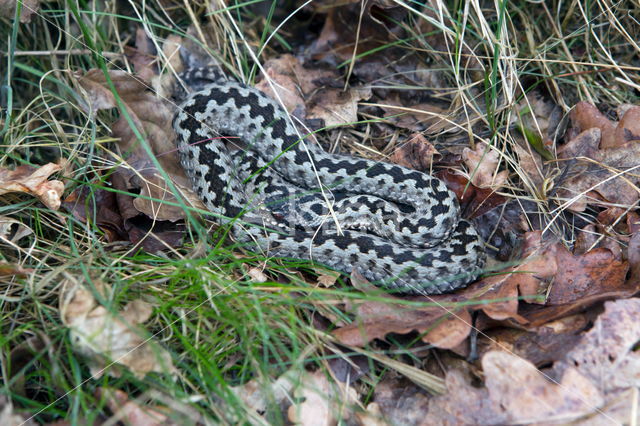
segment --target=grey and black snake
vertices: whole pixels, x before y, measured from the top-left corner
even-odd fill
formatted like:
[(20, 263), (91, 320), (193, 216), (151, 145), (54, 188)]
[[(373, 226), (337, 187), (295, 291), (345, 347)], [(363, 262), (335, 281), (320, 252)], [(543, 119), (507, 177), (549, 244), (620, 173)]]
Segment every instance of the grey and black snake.
[[(233, 235), (238, 241), (255, 243), (263, 252), (280, 257), (310, 259), (346, 273), (356, 270), (369, 280), (386, 289), (408, 294), (440, 294), (463, 286), (477, 278), (486, 260), (483, 242), (470, 222), (461, 219), (457, 200), (442, 181), (421, 172), (395, 165), (342, 155), (329, 154), (310, 142), (302, 140), (284, 109), (260, 91), (239, 82), (217, 79), (189, 97), (180, 107), (174, 121), (181, 161), (195, 191), (211, 211), (218, 214), (221, 222), (233, 222)], [(206, 70), (193, 70), (194, 78), (205, 78)]]

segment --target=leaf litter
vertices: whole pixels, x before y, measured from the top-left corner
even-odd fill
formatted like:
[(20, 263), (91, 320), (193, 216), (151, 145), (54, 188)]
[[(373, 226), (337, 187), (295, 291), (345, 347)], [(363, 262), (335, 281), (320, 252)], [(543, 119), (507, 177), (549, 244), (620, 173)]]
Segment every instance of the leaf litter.
[[(534, 220), (530, 212), (513, 207), (514, 166), (502, 160), (503, 147), (488, 144), (481, 136), (462, 145), (452, 142), (478, 131), (481, 111), (461, 112), (462, 99), (450, 94), (443, 74), (428, 67), (417, 54), (395, 46), (408, 10), (395, 3), (379, 0), (363, 4), (353, 1), (308, 6), (316, 13), (326, 15), (317, 37), (304, 55), (270, 53), (256, 87), (280, 99), (305, 130), (337, 126), (342, 131), (362, 131), (356, 122), (372, 116), (381, 120), (366, 127), (367, 138), (403, 132), (403, 144), (391, 144), (385, 155), (395, 163), (430, 173), (434, 168), (459, 199), (465, 216), (474, 220), (498, 259), (481, 279), (455, 294), (406, 298), (371, 292), (363, 282), (355, 287), (373, 299), (346, 299), (337, 304), (344, 316), (327, 314), (323, 301), (313, 300), (315, 314), (331, 327), (317, 326), (339, 345), (401, 351), (424, 369), (437, 365), (448, 393), (434, 396), (391, 372), (371, 388), (373, 396), (365, 407), (360, 386), (368, 372), (340, 388), (322, 370), (310, 371), (301, 378), (285, 373), (266, 387), (253, 379), (233, 391), (251, 411), (264, 415), (274, 397), (290, 423), (332, 425), (345, 419), (362, 424), (484, 424), (558, 421), (591, 424), (610, 419), (626, 421), (634, 406), (626, 396), (637, 387), (640, 364), (637, 358), (640, 270), (637, 206), (640, 128), (638, 105), (620, 105), (614, 121), (587, 102), (578, 102), (569, 114), (570, 128), (565, 132), (559, 121), (560, 109), (535, 90), (526, 95), (511, 123), (520, 131), (512, 148), (533, 194), (556, 216), (556, 222), (572, 217), (575, 233), (563, 239), (547, 230), (556, 224)], [(107, 155), (115, 167), (86, 186), (76, 187), (61, 203), (78, 221), (95, 223), (107, 242), (127, 240), (152, 253), (180, 247), (187, 229), (182, 208), (122, 113), (113, 123), (111, 136), (118, 140), (115, 151)], [(150, 304), (136, 299), (120, 309), (108, 305), (110, 287), (97, 279), (93, 286), (67, 279), (59, 310), (77, 352), (84, 354), (93, 374), (122, 374), (124, 367), (141, 378), (150, 372), (176, 374), (170, 355), (140, 327), (153, 315)], [(178, 163), (171, 124), (174, 105), (152, 92), (170, 94), (175, 76), (160, 71), (157, 53), (140, 27), (135, 33), (135, 47), (125, 51), (136, 72), (112, 71), (108, 73), (131, 119), (188, 205), (203, 210)], [(44, 165), (0, 169), (0, 195), (26, 193), (53, 210), (59, 209), (65, 184), (50, 177), (62, 167), (50, 162)], [(117, 418), (135, 424), (166, 424), (168, 404), (141, 403), (119, 389), (101, 388), (97, 391)], [(92, 115), (118, 106), (103, 71), (95, 69), (77, 75)], [(443, 21), (434, 6), (417, 25), (433, 52), (447, 52), (451, 36), (433, 23)], [(4, 221), (0, 239), (13, 244), (30, 234), (18, 220)], [(485, 72), (471, 46), (461, 45), (468, 75)], [(161, 52), (175, 59), (175, 69), (181, 69), (179, 46), (189, 43), (173, 36)], [(0, 278), (16, 278), (28, 272), (16, 263), (0, 264)], [(340, 285), (332, 274), (322, 274), (312, 283), (331, 290)], [(246, 272), (257, 283), (271, 279), (262, 269), (252, 268)], [(4, 404), (0, 418), (14, 420), (11, 404)], [(348, 23), (359, 22), (362, 32), (356, 33)], [(410, 90), (406, 87), (427, 87), (431, 90)], [(508, 245), (505, 230), (516, 243)], [(345, 74), (354, 83), (344, 86)], [(393, 45), (379, 54), (379, 47)]]

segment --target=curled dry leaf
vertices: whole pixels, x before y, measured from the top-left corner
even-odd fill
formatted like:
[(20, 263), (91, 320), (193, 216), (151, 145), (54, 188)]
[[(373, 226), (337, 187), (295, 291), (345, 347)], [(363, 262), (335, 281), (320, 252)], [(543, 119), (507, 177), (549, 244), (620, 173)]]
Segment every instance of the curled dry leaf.
[(127, 234), (124, 228), (123, 219), (119, 211), (116, 200), (116, 193), (100, 188), (92, 188), (100, 185), (100, 181), (94, 181), (91, 185), (81, 186), (77, 188), (70, 194), (65, 199), (62, 204), (76, 219), (82, 223), (92, 222), (104, 233), (107, 242), (113, 242), (127, 239)]
[(504, 272), (484, 279), (482, 284), (490, 286), (490, 290), (481, 296), (485, 300), (497, 299), (498, 301), (484, 305), (481, 309), (490, 317), (497, 320), (509, 318), (514, 318), (519, 321), (524, 321), (518, 314), (519, 296), (524, 296), (530, 301), (537, 301), (536, 297), (547, 285), (546, 280), (550, 279), (558, 272), (558, 265), (555, 259), (555, 245), (545, 245), (542, 241), (542, 233), (538, 231), (525, 233), (523, 252), (520, 263)]
[[(293, 55), (287, 54), (268, 60), (263, 66), (266, 75), (255, 87), (272, 98), (281, 101), (287, 111), (299, 117), (305, 118), (306, 114), (306, 110), (303, 93), (313, 90), (314, 87), (308, 77), (307, 72)], [(277, 90), (278, 96), (275, 95), (274, 88)], [(309, 70), (309, 74), (313, 72)]]
[[(454, 192), (460, 203), (461, 208), (465, 213), (465, 217), (470, 218), (477, 218), (506, 203), (507, 199), (489, 188), (480, 188), (475, 186), (465, 177), (449, 169), (436, 173), (437, 177), (444, 181), (449, 189)], [(478, 230), (483, 233), (483, 227), (493, 226), (487, 221), (483, 221), (475, 224)], [(486, 236), (494, 233), (494, 228), (487, 228)], [(501, 209), (501, 216), (508, 212)]]
[[(123, 226), (128, 239), (136, 244), (140, 244), (148, 251), (153, 252), (180, 245), (186, 226), (173, 223), (185, 218), (185, 211), (180, 207), (177, 199), (169, 189), (167, 182), (156, 168), (141, 145), (123, 114), (113, 125), (113, 135), (120, 140), (119, 147), (128, 159), (128, 167), (121, 167), (110, 177), (114, 187), (123, 191), (140, 193), (139, 198), (120, 193), (116, 196), (119, 213), (123, 220)], [(174, 143), (176, 138), (172, 128), (173, 111), (167, 103), (152, 94), (144, 83), (134, 76), (125, 72), (112, 71), (109, 75), (137, 129), (141, 133), (184, 200), (189, 204), (198, 208), (205, 208), (192, 190), (188, 180), (179, 162)], [(79, 79), (79, 83), (88, 93), (93, 109), (111, 108), (116, 106), (115, 98), (102, 71), (93, 69)]]
[(28, 235), (33, 234), (33, 230), (19, 221), (10, 217), (6, 216), (0, 216), (0, 240), (10, 245), (15, 245), (19, 240)]
[(351, 415), (351, 406), (358, 403), (357, 391), (348, 386), (341, 386), (339, 389), (337, 384), (330, 382), (326, 375), (323, 371), (316, 371), (315, 373), (304, 375), (293, 394), (303, 402), (289, 406), (288, 419), (292, 422), (305, 426), (319, 426), (335, 424)]
[[(300, 118), (323, 120), (325, 126), (337, 126), (357, 122), (357, 105), (360, 100), (367, 99), (371, 96), (371, 90), (367, 88), (352, 88), (345, 91), (341, 88), (327, 87), (328, 84), (334, 85), (337, 77), (335, 71), (319, 69), (305, 69), (294, 55), (287, 54), (266, 62), (264, 67), (267, 77), (257, 84), (255, 87), (275, 99), (280, 99), (288, 111)], [(274, 87), (278, 92), (278, 97), (273, 93)]]
[(555, 252), (556, 262), (561, 265), (556, 274), (547, 298), (547, 305), (557, 305), (570, 303), (596, 295), (628, 288), (630, 284), (626, 282), (626, 276), (628, 269), (628, 262), (616, 259), (615, 254), (606, 248), (597, 248), (580, 255), (571, 254), (564, 246), (559, 246)]
[[(172, 127), (173, 111), (168, 103), (161, 100), (148, 90), (148, 86), (135, 76), (123, 71), (111, 71), (109, 75), (116, 89), (136, 127), (143, 136), (164, 169), (173, 180), (186, 184), (188, 181), (180, 165), (174, 142), (176, 138)], [(93, 110), (114, 108), (118, 106), (113, 93), (110, 88), (102, 71), (97, 69), (92, 69), (79, 78), (78, 82), (86, 90)], [(146, 152), (139, 142), (124, 115), (119, 118), (113, 125), (113, 136), (120, 139), (118, 144), (121, 150), (128, 158), (139, 159), (148, 159)]]
[(420, 133), (414, 133), (407, 142), (401, 144), (393, 153), (389, 159), (390, 162), (398, 164), (405, 167), (425, 172), (430, 171), (434, 156), (440, 157), (440, 154), (430, 142)]
[[(388, 296), (389, 302), (365, 301), (356, 306), (356, 319), (350, 324), (337, 329), (332, 333), (342, 344), (362, 347), (375, 338), (383, 338), (389, 333), (405, 334), (414, 331), (422, 334), (422, 340), (441, 348), (453, 348), (465, 340), (471, 329), (471, 322), (466, 308), (458, 309), (441, 306), (430, 306), (422, 308), (411, 307), (393, 302), (395, 298)], [(440, 303), (445, 298), (454, 300), (456, 296), (448, 295), (436, 298)]]
[[(526, 233), (524, 252), (521, 263), (504, 273), (481, 280), (483, 286), (491, 285), (491, 289), (483, 295), (483, 299), (504, 299), (481, 307), (489, 317), (498, 320), (512, 318), (523, 325), (534, 321), (539, 324), (544, 316), (544, 308), (531, 317), (530, 313), (525, 316), (518, 312), (521, 306), (518, 300), (519, 296), (531, 303), (542, 303), (548, 307), (556, 305), (571, 305), (578, 304), (583, 307), (614, 296), (630, 295), (639, 289), (638, 284), (624, 279), (629, 266), (626, 261), (617, 260), (614, 254), (607, 248), (598, 248), (583, 254), (572, 254), (561, 242), (543, 243), (540, 231)], [(559, 311), (548, 310), (547, 321), (558, 318)], [(548, 296), (544, 299), (536, 296), (545, 293), (550, 285)], [(574, 310), (569, 309), (563, 314), (567, 315)]]
[(137, 77), (146, 83), (151, 83), (153, 78), (157, 75), (158, 68), (157, 63), (157, 59), (154, 45), (152, 41), (148, 36), (146, 31), (142, 28), (138, 28), (135, 33), (135, 47), (125, 46), (126, 55), (133, 65)]
[(637, 169), (640, 164), (640, 143), (628, 144), (621, 147), (605, 149), (598, 149), (598, 145), (601, 139), (601, 130), (597, 128), (592, 128), (579, 134), (563, 147), (559, 152), (559, 157), (564, 160), (567, 168), (565, 180), (558, 183), (558, 196), (566, 202), (569, 209), (576, 211), (585, 211), (587, 204), (598, 204), (602, 201), (623, 206), (633, 205), (640, 197), (637, 185), (639, 181)]
[(463, 160), (467, 167), (471, 178), (471, 182), (476, 186), (482, 188), (487, 188), (498, 189), (502, 187), (508, 178), (508, 170), (498, 171), (499, 163), (499, 154), (484, 143), (477, 143), (474, 151), (468, 148), (464, 149), (462, 154)]
[(27, 165), (21, 165), (12, 170), (0, 168), (0, 195), (12, 192), (20, 192), (29, 194), (37, 197), (44, 205), (53, 210), (58, 210), (61, 203), (61, 196), (64, 190), (64, 184), (58, 180), (48, 180), (50, 175), (61, 170), (61, 166), (52, 162), (38, 168)]
[(616, 122), (609, 119), (594, 106), (588, 102), (582, 101), (576, 104), (571, 112), (570, 117), (574, 129), (570, 135), (576, 134), (592, 128), (596, 128), (600, 129), (602, 136), (599, 146), (602, 149), (617, 148), (622, 147), (628, 144), (640, 141), (640, 106), (627, 106), (619, 111), (623, 114), (620, 121)]
[[(136, 376), (143, 377), (150, 372), (173, 373), (174, 369), (170, 354), (152, 339), (148, 338), (148, 334), (138, 325), (147, 321), (151, 315), (152, 310), (151, 306), (140, 300), (129, 302), (122, 311), (115, 313), (98, 304), (88, 287), (67, 279), (63, 295), (60, 300), (60, 311), (63, 322), (70, 330), (70, 334), (74, 349), (88, 357), (93, 377), (100, 377), (105, 370), (117, 378), (120, 374), (120, 366), (127, 366)], [(106, 285), (96, 281), (94, 289), (106, 299), (110, 290)]]

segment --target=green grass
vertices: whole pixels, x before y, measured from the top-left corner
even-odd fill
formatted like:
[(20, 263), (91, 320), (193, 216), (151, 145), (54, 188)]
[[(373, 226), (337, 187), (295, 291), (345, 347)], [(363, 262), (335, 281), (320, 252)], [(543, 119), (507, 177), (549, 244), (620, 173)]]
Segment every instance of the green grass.
[[(191, 213), (185, 246), (155, 255), (104, 242), (104, 232), (92, 221), (81, 223), (64, 209), (53, 212), (28, 195), (3, 194), (0, 216), (14, 218), (33, 231), (12, 246), (0, 241), (0, 261), (32, 269), (28, 276), (0, 276), (0, 376), (0, 395), (8, 396), (16, 409), (42, 423), (65, 419), (74, 424), (87, 424), (110, 415), (106, 400), (95, 393), (98, 388), (120, 389), (144, 401), (176, 401), (212, 422), (285, 422), (275, 401), (262, 421), (233, 391), (254, 379), (266, 389), (284, 372), (329, 371), (328, 360), (361, 352), (369, 356), (370, 371), (363, 379), (361, 404), (370, 403), (375, 385), (389, 369), (402, 373), (427, 388), (438, 389), (442, 384), (418, 368), (421, 361), (411, 350), (421, 342), (417, 337), (374, 343), (365, 349), (349, 348), (343, 352), (328, 333), (339, 323), (349, 323), (354, 317), (342, 303), (386, 299), (380, 296), (360, 293), (348, 285), (348, 277), (341, 276), (333, 288), (315, 286), (321, 268), (302, 261), (273, 259), (244, 251), (223, 238), (225, 229), (213, 233), (183, 201), (182, 207)], [(621, 29), (625, 29), (633, 36), (634, 21), (625, 8), (632, 8), (631, 3), (603, 2), (614, 9), (606, 13), (595, 2), (577, 7), (573, 2), (497, 2), (484, 2), (478, 10), (461, 1), (436, 2), (449, 10), (450, 19), (436, 20), (433, 30), (423, 32), (415, 26), (426, 18), (418, 1), (397, 2), (408, 14), (400, 24), (411, 35), (357, 54), (336, 66), (346, 72), (359, 61), (397, 47), (418, 55), (450, 85), (458, 114), (467, 115), (469, 121), (480, 121), (490, 136), (470, 138), (469, 143), (485, 140), (503, 155), (503, 167), (511, 171), (508, 196), (536, 200), (542, 215), (553, 210), (547, 203), (552, 194), (529, 191), (512, 148), (517, 132), (510, 129), (524, 91), (540, 88), (566, 110), (582, 98), (613, 107), (622, 102), (637, 102), (637, 91), (629, 82), (638, 82), (638, 68), (627, 64), (624, 49), (630, 46)], [(7, 168), (23, 164), (38, 166), (63, 157), (69, 162), (65, 172), (58, 176), (66, 185), (65, 196), (77, 188), (114, 190), (104, 180), (117, 164), (107, 156), (113, 119), (128, 112), (124, 106), (91, 117), (87, 114), (73, 72), (97, 68), (104, 71), (131, 68), (122, 52), (132, 36), (130, 29), (144, 26), (159, 44), (172, 33), (202, 44), (202, 39), (185, 31), (193, 23), (182, 2), (163, 7), (159, 2), (148, 2), (147, 9), (113, 10), (113, 3), (99, 3), (104, 9), (90, 9), (87, 2), (45, 2), (29, 24), (3, 17), (0, 21), (0, 72), (2, 91), (0, 167)], [(168, 350), (178, 375), (152, 373), (141, 379), (125, 369), (121, 377), (92, 377), (85, 358), (76, 352), (59, 312), (62, 285), (69, 281), (108, 283), (113, 291), (110, 298), (94, 293), (100, 304), (115, 316), (128, 302), (142, 298), (153, 306), (152, 318), (143, 325), (149, 336)], [(225, 10), (210, 11), (193, 5), (192, 15), (211, 20), (224, 34), (205, 48), (233, 74), (252, 82), (259, 73), (259, 63), (296, 48), (285, 24), (278, 33), (272, 33), (287, 16), (276, 13), (281, 2), (269, 1), (266, 16), (249, 8), (257, 1), (236, 1)], [(318, 135), (327, 140), (342, 130), (352, 140), (371, 147), (365, 131), (377, 118), (357, 122), (353, 128), (331, 129)], [(449, 51), (441, 51), (431, 44), (442, 30), (451, 34)], [(475, 58), (481, 78), (473, 80), (465, 64), (466, 58)], [(253, 271), (264, 273), (266, 281), (257, 283)], [(177, 422), (184, 421), (180, 407), (173, 410)], [(135, 136), (150, 153), (144, 134)], [(374, 82), (380, 88), (399, 87), (383, 82)], [(258, 63), (245, 47), (259, 53)], [(406, 307), (429, 305), (406, 301)], [(539, 136), (524, 130), (529, 141)], [(39, 343), (27, 350), (25, 342)]]

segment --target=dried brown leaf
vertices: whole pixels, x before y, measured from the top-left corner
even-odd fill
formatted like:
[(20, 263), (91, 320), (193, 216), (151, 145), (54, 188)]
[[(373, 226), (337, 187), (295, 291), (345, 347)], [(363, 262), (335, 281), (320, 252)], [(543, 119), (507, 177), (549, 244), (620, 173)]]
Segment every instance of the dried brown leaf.
[(537, 366), (548, 365), (556, 361), (562, 360), (571, 349), (580, 339), (579, 333), (589, 326), (589, 320), (583, 315), (572, 315), (553, 322), (549, 322), (530, 331), (510, 328), (493, 328), (482, 333), (478, 341), (478, 352), (481, 358), (485, 353), (495, 350), (502, 350), (507, 351), (527, 360)]
[(28, 413), (17, 413), (13, 405), (9, 399), (4, 395), (0, 395), (0, 424), (4, 426), (35, 426), (38, 424), (31, 419), (32, 415)]
[(271, 384), (266, 386), (260, 383), (256, 380), (252, 380), (241, 386), (232, 387), (231, 390), (238, 398), (244, 402), (247, 407), (259, 413), (264, 413), (269, 405), (274, 402), (279, 404), (289, 398), (292, 391), (298, 382), (299, 372), (293, 369), (287, 371)]
[(338, 420), (346, 419), (350, 413), (350, 406), (358, 402), (357, 392), (349, 386), (339, 390), (336, 384), (331, 382), (323, 371), (319, 370), (314, 373), (304, 375), (299, 382), (294, 394), (301, 402), (290, 406), (288, 410), (288, 418), (291, 422), (305, 426), (319, 426), (336, 424)]
[[(469, 316), (465, 309), (449, 309), (437, 306), (418, 308), (409, 307), (393, 302), (394, 298), (390, 297), (388, 302), (366, 301), (356, 305), (356, 317), (353, 323), (337, 329), (333, 331), (333, 335), (343, 344), (362, 347), (373, 339), (382, 338), (389, 333), (405, 334), (414, 331), (424, 334), (421, 340), (445, 348), (451, 348), (456, 346), (467, 337), (471, 329)], [(444, 297), (453, 299), (457, 296), (449, 295)]]
[(603, 148), (615, 146), (615, 123), (610, 120), (605, 116), (593, 105), (585, 101), (581, 101), (575, 105), (570, 114), (570, 118), (573, 126), (577, 129), (577, 133), (579, 133), (589, 129), (596, 128), (600, 129), (602, 136), (602, 141), (600, 145)]
[(634, 143), (618, 147), (606, 149), (596, 149), (600, 136), (600, 129), (593, 128), (583, 132), (570, 141), (559, 153), (560, 158), (574, 161), (567, 162), (568, 171), (566, 180), (561, 183), (558, 193), (559, 197), (572, 201), (567, 207), (575, 211), (583, 211), (588, 203), (598, 205), (602, 199), (606, 202), (625, 206), (634, 204), (640, 197), (638, 188), (639, 176), (637, 169), (640, 164), (640, 144)]
[(467, 167), (471, 178), (471, 182), (476, 186), (482, 188), (487, 188), (498, 189), (502, 187), (508, 177), (508, 170), (498, 171), (499, 163), (499, 154), (495, 151), (491, 149), (485, 143), (478, 143), (474, 150), (467, 148), (464, 149), (462, 154), (463, 160)]
[(566, 368), (560, 382), (552, 382), (546, 377), (529, 361), (503, 351), (494, 351), (486, 354), (482, 360), (486, 386), (493, 406), (504, 410), (509, 423), (526, 423), (547, 420), (551, 418), (567, 420), (575, 419), (592, 412), (599, 408), (604, 402), (603, 396), (590, 380), (573, 367)]
[(574, 127), (573, 134), (578, 133), (593, 128), (601, 129), (602, 137), (599, 145), (600, 149), (619, 148), (628, 144), (640, 141), (640, 106), (627, 106), (619, 111), (622, 115), (618, 122), (613, 121), (604, 116), (595, 106), (583, 101), (575, 105), (570, 116), (572, 124)]
[(64, 208), (71, 212), (76, 219), (83, 223), (90, 221), (94, 223), (104, 232), (107, 242), (121, 241), (127, 239), (127, 234), (124, 228), (123, 219), (118, 209), (115, 192), (99, 188), (94, 188), (90, 185), (79, 187), (66, 197), (62, 204)]
[(10, 217), (6, 216), (0, 216), (0, 241), (13, 246), (21, 239), (26, 236), (33, 234), (33, 230), (19, 221)]
[(102, 387), (95, 390), (95, 396), (101, 400), (105, 400), (107, 405), (113, 414), (109, 421), (114, 422), (123, 422), (128, 425), (135, 426), (165, 426), (178, 425), (175, 422), (169, 421), (169, 417), (162, 411), (167, 411), (161, 407), (156, 407), (145, 404), (144, 406), (135, 400), (131, 400), (126, 392), (116, 389)]
[(430, 171), (434, 156), (440, 157), (440, 153), (436, 149), (421, 133), (415, 133), (410, 139), (395, 150), (388, 160), (391, 162), (406, 167), (425, 172)]
[(307, 119), (320, 119), (324, 121), (325, 126), (338, 126), (357, 122), (358, 102), (371, 98), (371, 90), (368, 88), (351, 88), (346, 91), (335, 89), (323, 89), (310, 98), (307, 103)]
[(504, 411), (490, 402), (487, 389), (474, 386), (470, 383), (470, 378), (466, 378), (459, 370), (451, 370), (447, 372), (445, 382), (448, 393), (434, 397), (429, 403), (428, 411), (424, 417), (420, 419), (420, 425), (457, 425), (488, 424), (506, 424), (508, 418)]
[[(40, 0), (21, 0), (22, 5), (20, 13), (19, 21), (22, 23), (30, 23), (33, 15), (38, 13), (40, 5)], [(0, 17), (8, 18), (13, 19), (15, 15), (17, 0), (0, 0)]]
[(640, 298), (604, 302), (605, 310), (597, 319), (594, 325), (582, 338), (581, 342), (573, 348), (566, 358), (566, 366), (577, 368), (581, 373), (592, 380), (604, 393), (627, 388), (637, 388), (640, 384), (640, 356), (636, 346), (640, 338)]
[(37, 168), (27, 165), (21, 165), (12, 170), (0, 168), (0, 195), (13, 192), (20, 192), (29, 194), (38, 197), (44, 205), (53, 210), (59, 209), (61, 202), (60, 198), (64, 190), (64, 184), (58, 180), (47, 180), (51, 175), (61, 170), (61, 166), (53, 163), (49, 163)]
[[(337, 76), (336, 71), (318, 68), (310, 69), (304, 68), (297, 58), (290, 54), (286, 54), (270, 60), (265, 63), (265, 71), (268, 77), (257, 84), (256, 88), (262, 91), (272, 98), (281, 100), (288, 111), (301, 118), (323, 120), (325, 126), (336, 126), (357, 122), (357, 105), (359, 100), (368, 99), (371, 95), (370, 89), (362, 88), (352, 88), (345, 91), (336, 88), (326, 87), (327, 82), (333, 84)], [(274, 85), (278, 96), (273, 93)]]
[(555, 276), (558, 271), (558, 264), (555, 257), (557, 246), (553, 244), (549, 245), (543, 244), (541, 231), (533, 231), (525, 234), (524, 240), (523, 255), (520, 263), (501, 274), (489, 277), (483, 280), (484, 285), (490, 285), (490, 290), (482, 296), (484, 300), (498, 299), (498, 301), (483, 306), (482, 310), (490, 317), (497, 320), (513, 318), (521, 322), (524, 320), (518, 315), (519, 302), (518, 296), (528, 297), (528, 301), (537, 301), (536, 297), (546, 286), (548, 280)]
[[(188, 180), (179, 162), (174, 143), (176, 137), (172, 127), (173, 111), (169, 104), (155, 96), (141, 80), (124, 71), (111, 71), (109, 75), (119, 95), (138, 130), (143, 136), (164, 169), (175, 182), (186, 184)], [(110, 88), (102, 71), (97, 69), (92, 69), (79, 78), (79, 84), (87, 91), (93, 110), (113, 108), (117, 106), (114, 95)], [(113, 125), (113, 136), (120, 139), (119, 144), (121, 152), (125, 153), (125, 157), (136, 159), (148, 159), (146, 152), (139, 142), (123, 114)]]
[[(88, 357), (93, 375), (98, 378), (106, 371), (117, 378), (120, 374), (120, 366), (127, 366), (136, 376), (143, 377), (149, 372), (174, 373), (174, 368), (169, 353), (153, 340), (146, 337), (146, 332), (140, 328), (139, 324), (146, 322), (151, 315), (152, 309), (150, 305), (140, 300), (129, 302), (121, 312), (114, 313), (98, 303), (89, 289), (75, 281), (67, 280), (63, 294), (60, 300), (60, 311), (63, 322), (70, 330), (71, 340), (76, 351)], [(111, 291), (106, 285), (96, 281), (95, 289), (104, 297)]]
[[(270, 59), (264, 65), (264, 69), (268, 78), (263, 78), (255, 87), (272, 98), (277, 100), (281, 100), (284, 106), (290, 113), (303, 118), (306, 116), (306, 110), (304, 98), (304, 93), (310, 92), (314, 87), (305, 86), (304, 82), (308, 81), (308, 79), (302, 79), (306, 72), (298, 60), (292, 55), (286, 54), (276, 58)], [(277, 97), (273, 90), (273, 85), (277, 90)]]
[(561, 265), (556, 274), (546, 301), (547, 305), (568, 304), (587, 297), (618, 290), (628, 287), (626, 276), (628, 269), (628, 262), (616, 259), (615, 255), (607, 248), (597, 248), (581, 255), (575, 255), (571, 253), (563, 246), (559, 246), (555, 253), (557, 263)]

